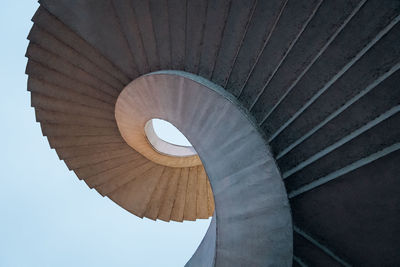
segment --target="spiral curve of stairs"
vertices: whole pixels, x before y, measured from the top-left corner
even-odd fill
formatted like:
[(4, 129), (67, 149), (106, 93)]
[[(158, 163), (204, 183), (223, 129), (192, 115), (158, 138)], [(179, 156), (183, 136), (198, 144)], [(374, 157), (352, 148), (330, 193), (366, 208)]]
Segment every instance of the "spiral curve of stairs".
[[(400, 5), (400, 1), (356, 0), (309, 0), (305, 1), (285, 0), (262, 1), (258, 0), (145, 0), (106, 0), (96, 1), (40, 0), (41, 5), (32, 19), (34, 24), (28, 37), (27, 63), (28, 85), (36, 117), (51, 147), (79, 178), (135, 215), (152, 219), (182, 221), (213, 217), (209, 232), (187, 266), (287, 266), (292, 264), (296, 266), (393, 266), (400, 264), (400, 163)], [(158, 102), (153, 107), (163, 107), (149, 117), (163, 116), (180, 129), (194, 146), (201, 160), (200, 164), (164, 165), (137, 151), (121, 132), (116, 117), (116, 103), (132, 83), (146, 82), (144, 95), (152, 90), (157, 93), (145, 99)], [(209, 113), (219, 105), (230, 108), (215, 115)], [(171, 101), (176, 98), (173, 108), (167, 108)]]

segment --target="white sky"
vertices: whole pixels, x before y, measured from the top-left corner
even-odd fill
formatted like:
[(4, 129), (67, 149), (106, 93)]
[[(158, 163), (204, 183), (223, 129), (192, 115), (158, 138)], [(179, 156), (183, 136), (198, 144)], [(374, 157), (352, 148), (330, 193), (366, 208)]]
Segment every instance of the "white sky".
[(0, 73), (2, 98), (0, 108), (0, 120), (1, 129), (0, 136), (2, 152), (0, 158), (0, 267), (4, 267), (89, 266), (174, 266), (183, 266), (197, 248), (209, 225), (209, 220), (201, 220), (196, 222), (174, 223), (154, 222), (150, 220), (138, 218), (124, 210), (107, 198), (103, 198), (95, 191), (88, 188), (84, 182), (78, 180), (74, 173), (68, 170), (64, 163), (59, 160), (54, 150), (50, 149), (46, 139), (42, 136), (39, 124), (35, 122), (34, 111), (30, 106), (30, 96), (26, 89), (27, 76), (24, 74), (26, 62), (25, 53), (28, 42), (26, 37), (32, 24), (30, 20), (38, 5), (35, 1), (16, 1), (8, 0), (2, 2), (0, 13)]
[(158, 119), (153, 119), (152, 121), (154, 130), (158, 137), (167, 142), (178, 145), (185, 146), (191, 146), (191, 144), (181, 132), (172, 124), (164, 120)]

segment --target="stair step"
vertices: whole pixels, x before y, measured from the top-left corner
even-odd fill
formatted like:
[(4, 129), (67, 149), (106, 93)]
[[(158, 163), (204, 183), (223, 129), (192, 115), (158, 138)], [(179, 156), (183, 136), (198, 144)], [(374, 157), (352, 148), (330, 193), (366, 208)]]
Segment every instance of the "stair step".
[(292, 87), (307, 71), (318, 59), (330, 45), (336, 41), (336, 37), (345, 29), (347, 25), (354, 17), (365, 2), (366, 1), (353, 1), (341, 0), (336, 2), (325, 1), (323, 2), (289, 53), (263, 89), (264, 93), (260, 96), (259, 102), (262, 102), (266, 111), (269, 112)]
[(141, 175), (145, 172), (153, 168), (157, 168), (159, 165), (147, 160), (148, 159), (141, 158), (141, 160), (135, 160), (137, 161), (131, 163), (131, 169), (122, 175), (113, 177), (100, 185), (95, 187), (98, 192), (103, 195), (107, 195), (121, 187), (125, 186), (125, 184), (132, 180)]
[(79, 178), (81, 179), (85, 179), (89, 177), (106, 171), (119, 166), (125, 163), (130, 162), (139, 158), (142, 157), (139, 153), (137, 153), (128, 156), (124, 156), (108, 160), (108, 161), (103, 162), (94, 164), (89, 166), (76, 169), (74, 171)]
[(119, 136), (57, 136), (53, 137), (47, 137), (51, 148), (75, 147), (90, 145), (102, 144), (119, 143), (125, 143), (121, 137)]
[(89, 73), (93, 76), (102, 81), (106, 83), (120, 92), (125, 85), (105, 71), (100, 68), (78, 52), (65, 44), (35, 24), (34, 24), (29, 34), (28, 39), (42, 48), (54, 54), (59, 56), (70, 63), (83, 70)]
[(242, 0), (238, 1), (232, 1), (230, 10), (226, 20), (224, 32), (220, 45), (219, 52), (215, 60), (216, 60), (213, 74), (211, 80), (223, 87), (225, 87), (228, 79), (231, 72), (241, 45), (245, 36), (251, 18), (254, 12), (255, 5), (257, 1), (253, 0)]
[(208, 179), (205, 171), (203, 166), (198, 166), (197, 169), (198, 174), (197, 175), (197, 210), (196, 215), (197, 213), (197, 218), (201, 219), (205, 219), (209, 217), (208, 207), (208, 203), (207, 180)]
[(93, 62), (98, 66), (106, 71), (112, 75), (116, 78), (123, 84), (129, 83), (132, 80), (122, 72), (116, 66), (100, 53), (96, 49), (74, 32), (71, 29), (41, 6), (40, 6), (34, 16), (32, 20), (33, 22), (51, 34), (56, 38), (80, 53)]
[(197, 167), (190, 167), (189, 169), (188, 182), (185, 201), (184, 215), (184, 219), (193, 221), (196, 220), (197, 206)]
[(198, 67), (201, 54), (201, 44), (202, 40), (207, 10), (207, 0), (188, 0), (186, 4), (186, 36), (185, 48), (184, 48), (186, 52), (185, 57), (185, 64), (184, 69), (189, 72), (194, 73), (198, 73)]
[(38, 93), (43, 95), (61, 100), (67, 101), (86, 106), (103, 110), (106, 110), (114, 112), (114, 105), (105, 102), (97, 99), (91, 96), (86, 95), (75, 91), (64, 88), (58, 86), (39, 79), (32, 75), (30, 75), (28, 79), (28, 91)]
[(107, 94), (111, 96), (118, 97), (119, 93), (117, 89), (112, 87), (93, 76), (82, 69), (78, 68), (59, 56), (52, 53), (48, 51), (33, 43), (30, 43), (27, 50), (26, 55), (29, 58), (44, 65), (61, 73), (71, 78), (81, 82), (91, 87), (102, 91)]
[[(119, 184), (115, 186), (111, 186), (112, 183), (118, 184), (112, 180), (116, 179), (125, 179), (125, 177), (131, 176), (131, 173), (135, 174), (135, 169), (140, 167), (145, 164), (149, 165), (149, 169), (153, 167), (150, 161), (143, 157), (138, 155), (138, 157), (136, 157), (132, 160), (110, 169), (100, 173), (91, 176), (84, 179), (87, 185), (91, 188), (95, 187), (100, 188), (99, 190), (103, 192), (110, 192), (116, 189), (119, 185)], [(103, 188), (107, 187), (112, 189), (105, 190), (107, 189), (101, 189), (100, 186), (110, 182), (110, 185), (104, 186)], [(123, 184), (125, 181), (120, 182)]]
[(239, 97), (243, 86), (248, 76), (257, 60), (260, 53), (269, 40), (270, 37), (273, 32), (277, 22), (280, 18), (282, 11), (287, 3), (287, 1), (276, 0), (272, 1), (257, 1), (256, 6), (247, 30), (246, 35), (241, 46), (229, 77), (226, 89), (234, 95)]
[(214, 212), (215, 206), (214, 198), (211, 186), (208, 178), (207, 181), (207, 189), (208, 207), (208, 216), (213, 216)]
[[(301, 163), (294, 168), (286, 171), (282, 175), (285, 180), (286, 187), (289, 192), (312, 182), (344, 168), (356, 162), (362, 162), (371, 155), (379, 153), (383, 150), (400, 142), (400, 106), (396, 106), (379, 117), (365, 125), (351, 135), (345, 137), (329, 147), (319, 152), (312, 157)], [(340, 155), (346, 155), (345, 157)]]
[(288, 1), (279, 19), (272, 34), (264, 48), (258, 56), (258, 59), (252, 67), (251, 71), (243, 82), (243, 90), (241, 95), (239, 98), (244, 105), (248, 108), (251, 109), (266, 84), (274, 74), (277, 69), (284, 60), (299, 37), (307, 25), (314, 15), (322, 1), (320, 0), (314, 0), (305, 2), (297, 1)]
[(99, 144), (91, 145), (85, 145), (73, 147), (68, 147), (56, 148), (57, 153), (60, 159), (66, 159), (78, 156), (94, 154), (105, 151), (109, 151), (118, 150), (122, 149), (126, 147), (130, 147), (124, 142), (120, 142), (122, 143)]
[[(317, 100), (323, 100), (323, 110), (318, 110), (317, 114), (326, 114), (330, 112), (329, 107), (335, 108), (331, 102), (340, 103), (336, 89), (341, 92), (356, 91), (357, 87), (353, 81), (361, 83), (380, 75), (389, 65), (398, 63), (399, 48), (397, 44), (400, 26), (393, 23), (393, 17), (398, 16), (399, 2), (382, 6), (380, 1), (367, 1), (360, 10), (351, 20), (324, 52), (307, 71), (284, 96), (277, 105), (267, 104), (266, 99), (270, 99), (269, 92), (253, 107), (264, 118), (268, 111), (268, 117), (263, 119), (261, 127), (264, 131), (268, 140), (280, 128), (290, 120), (296, 119), (305, 111), (310, 111), (310, 105), (315, 104)], [(323, 96), (329, 92), (333, 93), (325, 101)], [(365, 30), (359, 31), (360, 24)], [(366, 69), (375, 69), (369, 73)], [(297, 133), (299, 128), (292, 132)], [(354, 38), (356, 32), (358, 37)], [(381, 63), (382, 68), (378, 68)]]
[(189, 168), (182, 168), (181, 170), (181, 174), (179, 180), (178, 187), (175, 200), (173, 206), (171, 213), (171, 220), (182, 222), (184, 217), (184, 214), (186, 193), (188, 182)]
[(116, 97), (112, 96), (76, 80), (73, 79), (55, 70), (49, 68), (42, 64), (29, 58), (26, 69), (26, 74), (37, 79), (47, 82), (47, 83), (56, 85), (64, 89), (66, 89), (91, 97), (111, 105), (114, 106), (116, 101)]
[(144, 74), (150, 72), (150, 69), (148, 64), (146, 55), (143, 43), (136, 16), (129, 0), (122, 1), (113, 1), (118, 19), (119, 19), (122, 30), (126, 38), (137, 68), (140, 74)]
[(170, 34), (171, 50), (172, 69), (184, 69), (185, 49), (182, 47), (185, 43), (186, 34), (185, 29), (182, 25), (186, 25), (186, 0), (169, 0), (168, 2), (169, 30)]
[(33, 92), (31, 92), (31, 103), (32, 107), (39, 108), (45, 110), (58, 112), (68, 114), (104, 119), (112, 121), (115, 121), (115, 117), (114, 112), (107, 110), (93, 108), (78, 104), (62, 100), (58, 100), (58, 99)]
[(159, 57), (160, 69), (171, 69), (171, 54), (169, 22), (168, 5), (167, 1), (151, 0), (145, 2), (148, 2), (149, 10), (149, 16), (152, 20), (153, 30)]
[(168, 184), (158, 213), (158, 219), (165, 221), (170, 222), (172, 209), (177, 195), (178, 185), (181, 174), (181, 168), (173, 168), (173, 170), (171, 174), (170, 172)]
[(160, 206), (161, 206), (164, 199), (164, 194), (165, 196), (170, 177), (174, 170), (174, 168), (170, 168), (166, 167), (157, 185), (157, 186), (152, 195), (149, 204), (146, 209), (144, 216), (155, 221), (157, 218), (160, 210)]
[(151, 71), (160, 70), (160, 65), (153, 27), (154, 27), (152, 23), (150, 11), (149, 10), (148, 1), (129, 1), (132, 6), (137, 23), (140, 31), (145, 52), (147, 60), (149, 64)]
[(157, 166), (149, 170), (138, 177), (120, 187), (109, 195), (108, 194), (109, 198), (127, 210), (140, 217), (143, 218), (147, 206), (150, 201), (151, 196), (160, 178), (165, 167), (157, 164)]
[(49, 123), (41, 123), (42, 132), (44, 136), (101, 136), (118, 136), (120, 135), (119, 131), (117, 127), (99, 127), (81, 126), (69, 125)]
[[(125, 38), (122, 33), (122, 30), (116, 14), (114, 5), (112, 1), (107, 1), (95, 6), (89, 2), (80, 2), (76, 8), (72, 8), (67, 2), (60, 2), (55, 5), (42, 2), (41, 5), (58, 18), (73, 31), (84, 38), (90, 45), (100, 52), (122, 71), (132, 80), (138, 75), (131, 53)], [(69, 9), (72, 12), (64, 12)]]
[(201, 48), (201, 55), (199, 65), (198, 75), (210, 80), (214, 69), (216, 58), (218, 54), (219, 50), (219, 46), (221, 42), (223, 35), (225, 25), (230, 8), (231, 4), (231, 0), (224, 0), (222, 1), (209, 1), (207, 8), (207, 14), (204, 31), (203, 40), (203, 44)]
[[(313, 129), (314, 132), (306, 138), (302, 137), (303, 141), (299, 143), (281, 157), (277, 156), (277, 162), (281, 167), (281, 169), (289, 169), (294, 167), (298, 164), (327, 147), (355, 131), (362, 125), (365, 125), (387, 111), (392, 107), (400, 104), (400, 90), (393, 90), (400, 81), (400, 70), (394, 74), (353, 103), (340, 113), (335, 112), (337, 116), (330, 115), (323, 126), (317, 125), (318, 129)], [(279, 151), (283, 141), (293, 137), (293, 133), (289, 138), (287, 132), (282, 137), (273, 140), (274, 147)], [(312, 125), (312, 116), (308, 122)], [(370, 105), (372, 98), (375, 105)], [(286, 141), (285, 143), (294, 143)]]
[(74, 158), (66, 159), (63, 161), (66, 163), (70, 170), (72, 169), (85, 167), (91, 165), (122, 156), (127, 156), (132, 154), (136, 154), (137, 152), (132, 149), (128, 147), (122, 150), (106, 151), (90, 155), (79, 156)]
[(39, 122), (49, 123), (64, 124), (80, 126), (106, 127), (115, 128), (115, 121), (109, 120), (90, 117), (84, 116), (76, 116), (71, 114), (67, 114), (59, 112), (44, 110), (40, 108), (35, 109), (36, 120)]

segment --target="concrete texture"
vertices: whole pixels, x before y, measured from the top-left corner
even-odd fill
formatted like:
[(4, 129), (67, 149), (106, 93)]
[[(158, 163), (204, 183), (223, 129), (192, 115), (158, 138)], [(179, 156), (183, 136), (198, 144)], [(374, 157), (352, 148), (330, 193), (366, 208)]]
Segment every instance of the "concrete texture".
[(198, 248), (194, 254), (191, 258), (185, 265), (187, 267), (205, 266), (203, 267), (210, 266), (215, 266), (216, 246), (216, 218), (215, 213), (211, 222), (206, 234)]
[[(215, 256), (215, 266), (290, 266), (292, 251), (292, 231), (290, 211), (285, 190), (278, 170), (260, 131), (251, 119), (250, 115), (230, 96), (220, 87), (198, 76), (176, 71), (161, 71), (143, 76), (130, 83), (120, 94), (117, 105), (131, 108), (132, 116), (145, 109), (147, 115), (169, 121), (174, 125), (188, 138), (200, 157), (207, 173), (212, 187), (215, 201), (215, 225), (211, 224), (209, 232), (188, 266), (214, 266), (199, 264), (205, 261), (208, 265)], [(190, 199), (195, 195), (190, 193), (191, 184), (189, 180), (186, 206), (191, 207)], [(118, 121), (129, 128), (131, 120)], [(216, 240), (215, 249), (211, 249), (213, 240)], [(189, 179), (193, 171), (189, 170)]]
[[(152, 0), (147, 1), (113, 0), (88, 1), (40, 0), (41, 6), (33, 18), (34, 26), (29, 36), (31, 44), (27, 52), (28, 89), (32, 92), (37, 118), (52, 147), (56, 148), (60, 158), (72, 159), (89, 153), (124, 149), (125, 142), (119, 135), (114, 121), (110, 120), (117, 95), (129, 82), (143, 74), (165, 68), (190, 72), (212, 80), (234, 96), (233, 100), (248, 108), (270, 146), (283, 176), (291, 202), (295, 225), (310, 238), (295, 238), (293, 262), (295, 266), (328, 264), (328, 258), (341, 265), (399, 265), (399, 260), (392, 251), (400, 251), (396, 227), (400, 222), (398, 201), (397, 184), (391, 177), (397, 175), (389, 160), (400, 148), (398, 115), (400, 97), (398, 87), (400, 80), (399, 38), (400, 2), (396, 0), (312, 1), (305, 0), (243, 1), (216, 1)], [(95, 165), (92, 170), (86, 167), (76, 173), (80, 175), (126, 164), (134, 159), (133, 155), (129, 157), (110, 158), (106, 166)], [(183, 220), (183, 206), (172, 210), (171, 217)], [(184, 199), (183, 185), (178, 185), (179, 199)], [(379, 162), (380, 175), (370, 171)], [(297, 204), (302, 195), (307, 196), (308, 201)], [(346, 218), (332, 227), (331, 222), (336, 219)], [(356, 187), (352, 185), (351, 179), (360, 179)], [(93, 176), (105, 179), (100, 173)], [(332, 186), (341, 181), (341, 187)], [(361, 196), (350, 200), (349, 196)], [(386, 202), (381, 204), (383, 194)], [(348, 208), (349, 201), (355, 205)], [(379, 182), (387, 183), (383, 188)], [(360, 222), (368, 227), (363, 229)], [(200, 104), (194, 107), (201, 110)]]

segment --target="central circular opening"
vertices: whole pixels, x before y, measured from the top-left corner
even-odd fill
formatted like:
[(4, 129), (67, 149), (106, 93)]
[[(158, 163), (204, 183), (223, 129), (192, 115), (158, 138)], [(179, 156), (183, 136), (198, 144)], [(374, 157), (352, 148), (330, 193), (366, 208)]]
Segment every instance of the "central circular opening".
[(155, 118), (148, 121), (145, 125), (145, 133), (147, 138), (149, 142), (156, 151), (162, 154), (178, 157), (186, 157), (190, 156), (197, 155), (197, 153), (193, 147), (187, 139), (174, 125), (167, 121), (160, 119)]
[(181, 146), (192, 146), (190, 142), (187, 139), (174, 125), (167, 121), (160, 119), (152, 119), (153, 127), (156, 134), (159, 138), (171, 144)]

